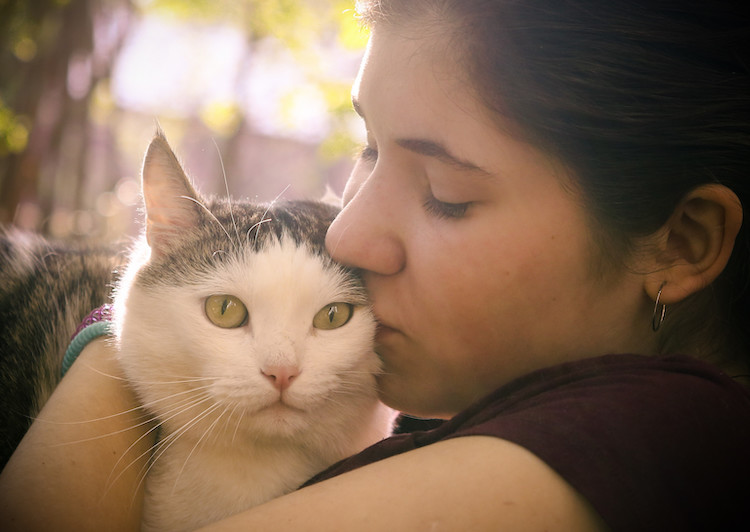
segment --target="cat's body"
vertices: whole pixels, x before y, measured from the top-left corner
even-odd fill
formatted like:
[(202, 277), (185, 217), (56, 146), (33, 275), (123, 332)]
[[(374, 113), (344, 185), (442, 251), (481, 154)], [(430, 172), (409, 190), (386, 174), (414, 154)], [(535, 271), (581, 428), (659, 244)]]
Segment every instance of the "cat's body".
[(0, 469), (2, 469), (34, 418), (47, 400), (59, 381), (63, 356), (72, 335), (83, 318), (94, 308), (108, 301), (120, 266), (124, 261), (124, 254), (112, 248), (83, 246), (70, 243), (52, 242), (32, 234), (11, 230), (7, 231), (0, 230)]
[(337, 209), (320, 203), (298, 202), (264, 206), (200, 198), (183, 173), (161, 133), (150, 145), (144, 164), (143, 189), (147, 215), (146, 234), (133, 251), (114, 295), (115, 340), (122, 369), (147, 410), (159, 420), (158, 437), (146, 481), (143, 529), (178, 530), (193, 528), (291, 491), (320, 470), (390, 434), (392, 413), (378, 401), (374, 381), (381, 365), (372, 348), (375, 325), (361, 282), (354, 274), (333, 262), (324, 250), (325, 232)]

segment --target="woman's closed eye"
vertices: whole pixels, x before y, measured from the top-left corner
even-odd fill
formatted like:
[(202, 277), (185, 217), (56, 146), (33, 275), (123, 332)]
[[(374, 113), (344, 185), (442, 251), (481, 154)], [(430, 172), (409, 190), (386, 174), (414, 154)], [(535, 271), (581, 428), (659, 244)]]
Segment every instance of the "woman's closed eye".
[[(430, 191), (428, 191), (425, 201), (423, 203), (423, 207), (428, 214), (444, 219), (456, 219), (464, 217), (472, 202), (465, 202), (455, 203), (438, 200)], [(361, 161), (374, 164), (378, 158), (378, 153), (377, 149), (368, 144), (363, 146), (360, 151), (358, 158)]]
[(367, 162), (371, 162), (373, 163), (377, 161), (378, 157), (378, 151), (374, 148), (369, 145), (364, 145), (361, 149), (358, 156), (358, 159)]
[(473, 202), (453, 203), (445, 202), (437, 199), (430, 192), (423, 204), (425, 211), (429, 214), (439, 218), (450, 219), (459, 219), (464, 217), (472, 203)]

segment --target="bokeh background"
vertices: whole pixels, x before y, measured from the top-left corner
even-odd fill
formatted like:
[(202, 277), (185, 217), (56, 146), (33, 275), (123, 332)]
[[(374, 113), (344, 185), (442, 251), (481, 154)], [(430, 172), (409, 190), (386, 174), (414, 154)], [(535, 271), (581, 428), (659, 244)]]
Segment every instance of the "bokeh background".
[(0, 224), (17, 226), (54, 237), (110, 240), (136, 233), (140, 225), (139, 173), (142, 157), (158, 123), (201, 192), (268, 200), (322, 197), (327, 185), (340, 194), (364, 131), (351, 109), (350, 88), (368, 37), (353, 15), (353, 0), (0, 0)]

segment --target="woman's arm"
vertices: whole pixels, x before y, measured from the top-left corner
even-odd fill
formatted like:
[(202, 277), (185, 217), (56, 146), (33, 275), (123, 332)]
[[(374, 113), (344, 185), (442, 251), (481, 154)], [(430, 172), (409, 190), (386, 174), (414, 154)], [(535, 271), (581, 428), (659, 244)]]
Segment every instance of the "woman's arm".
[(240, 530), (282, 531), (287, 530), (321, 531), (340, 530), (377, 531), (556, 530), (594, 531), (607, 529), (596, 513), (578, 493), (542, 461), (528, 451), (508, 441), (482, 436), (470, 436), (444, 441), (378, 462), (295, 492), (204, 529), (213, 532)]
[[(214, 525), (205, 530), (363, 530), (550, 530), (605, 530), (594, 510), (558, 475), (534, 455), (515, 444), (495, 438), (474, 436), (445, 441), (378, 462), (282, 497)], [(101, 340), (86, 348), (28, 433), (0, 477), (0, 518), (5, 530), (43, 530), (51, 526), (57, 530), (138, 530), (143, 492), (140, 477), (154, 439), (136, 409), (136, 397), (119, 379), (120, 371), (109, 347)], [(77, 422), (94, 419), (103, 421), (84, 423)]]
[(142, 496), (141, 477), (154, 439), (137, 406), (136, 398), (120, 377), (121, 373), (110, 346), (100, 338), (85, 348), (29, 430), (0, 476), (0, 519), (4, 530), (103, 530), (139, 530)]

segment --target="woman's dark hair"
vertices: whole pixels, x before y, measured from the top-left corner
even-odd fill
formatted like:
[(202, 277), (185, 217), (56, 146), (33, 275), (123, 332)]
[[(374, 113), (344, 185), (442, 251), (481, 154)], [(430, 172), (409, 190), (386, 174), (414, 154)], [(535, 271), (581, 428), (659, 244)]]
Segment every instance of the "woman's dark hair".
[(387, 24), (414, 28), (413, 22), (441, 27), (479, 98), (490, 111), (518, 125), (525, 139), (561, 160), (577, 178), (591, 214), (606, 235), (600, 242), (610, 258), (623, 259), (637, 237), (651, 234), (664, 225), (682, 198), (695, 187), (709, 183), (721, 183), (735, 192), (745, 208), (745, 220), (728, 267), (716, 283), (670, 310), (672, 326), (681, 330), (679, 343), (663, 346), (663, 350), (676, 350), (696, 338), (683, 332), (700, 330), (705, 341), (725, 352), (750, 352), (749, 240), (747, 209), (750, 204), (750, 25), (746, 3), (731, 0), (374, 0), (359, 3), (358, 11), (368, 25)]

